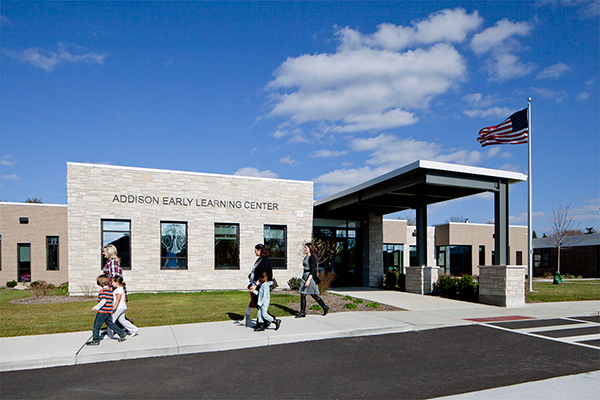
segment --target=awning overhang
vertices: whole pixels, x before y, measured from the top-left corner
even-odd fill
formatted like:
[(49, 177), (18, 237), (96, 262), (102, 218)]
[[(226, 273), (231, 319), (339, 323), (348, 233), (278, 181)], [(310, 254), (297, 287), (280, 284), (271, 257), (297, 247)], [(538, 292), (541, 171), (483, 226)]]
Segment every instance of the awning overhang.
[(498, 192), (501, 181), (509, 184), (526, 181), (527, 176), (521, 173), (422, 160), (420, 160), (406, 166), (323, 199), (314, 202), (314, 217), (332, 219), (346, 219), (350, 220), (358, 218), (366, 211), (379, 215), (383, 215), (406, 210), (486, 192)]

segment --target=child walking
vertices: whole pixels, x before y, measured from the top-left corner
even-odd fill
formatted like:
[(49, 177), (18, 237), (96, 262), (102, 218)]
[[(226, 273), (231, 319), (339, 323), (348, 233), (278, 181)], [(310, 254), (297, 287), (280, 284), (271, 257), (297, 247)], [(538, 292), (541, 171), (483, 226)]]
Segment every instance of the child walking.
[[(115, 289), (113, 290), (114, 300), (114, 304), (112, 310), (112, 322), (116, 324), (117, 320), (122, 325), (131, 336), (137, 336), (139, 329), (130, 321), (124, 316), (127, 309), (127, 297), (126, 284), (124, 281), (122, 276), (116, 276), (112, 278), (112, 284)], [(107, 330), (107, 334), (111, 339), (115, 337), (112, 329), (108, 328)]]
[(254, 329), (254, 331), (264, 331), (266, 327), (265, 320), (269, 323), (273, 323), (274, 321), (276, 327), (275, 330), (279, 329), (281, 322), (281, 320), (274, 318), (268, 313), (268, 309), (270, 302), (270, 285), (268, 284), (268, 280), (267, 273), (263, 271), (263, 275), (259, 278), (260, 284), (261, 282), (259, 289), (253, 292), (258, 296), (257, 303), (258, 307), (257, 320), (257, 325)]
[(88, 345), (99, 345), (100, 341), (100, 328), (105, 322), (109, 329), (113, 329), (119, 336), (118, 342), (126, 341), (126, 335), (125, 331), (117, 326), (112, 320), (111, 315), (113, 308), (113, 294), (111, 291), (109, 286), (110, 282), (110, 278), (104, 274), (97, 277), (97, 285), (102, 287), (98, 295), (98, 304), (91, 309), (97, 312), (93, 327), (93, 339), (85, 344)]

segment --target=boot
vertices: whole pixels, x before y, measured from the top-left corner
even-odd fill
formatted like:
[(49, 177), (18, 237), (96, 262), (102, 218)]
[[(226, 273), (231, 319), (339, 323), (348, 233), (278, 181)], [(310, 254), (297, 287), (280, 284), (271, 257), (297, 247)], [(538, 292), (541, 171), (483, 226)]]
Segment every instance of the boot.
[(302, 295), (300, 301), (301, 309), (299, 314), (294, 317), (296, 318), (301, 318), (306, 316), (305, 309), (306, 311), (306, 296)]
[(254, 331), (264, 331), (265, 329), (265, 323), (263, 322), (257, 322), (257, 324), (255, 328), (254, 327)]
[(315, 299), (319, 305), (323, 310), (323, 316), (327, 315), (329, 308), (320, 297), (316, 297)]
[(274, 320), (275, 326), (275, 327), (276, 332), (279, 328), (281, 323), (281, 320), (280, 319), (276, 319)]

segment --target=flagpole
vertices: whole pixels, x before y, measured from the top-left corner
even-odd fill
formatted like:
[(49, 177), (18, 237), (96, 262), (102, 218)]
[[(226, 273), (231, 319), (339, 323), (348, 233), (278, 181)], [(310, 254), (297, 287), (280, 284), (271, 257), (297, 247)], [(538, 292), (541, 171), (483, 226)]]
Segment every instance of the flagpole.
[(529, 291), (533, 293), (533, 288), (532, 284), (533, 278), (533, 256), (534, 248), (533, 250), (532, 221), (533, 217), (532, 206), (532, 157), (531, 153), (532, 143), (531, 120), (531, 99), (529, 96), (528, 101), (528, 258), (529, 272), (528, 270), (529, 278)]

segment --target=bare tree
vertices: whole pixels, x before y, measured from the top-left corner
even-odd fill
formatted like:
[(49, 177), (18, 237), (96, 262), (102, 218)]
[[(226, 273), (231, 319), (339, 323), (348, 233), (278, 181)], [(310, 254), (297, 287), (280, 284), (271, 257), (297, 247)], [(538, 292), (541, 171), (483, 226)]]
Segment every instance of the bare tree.
[(39, 204), (43, 203), (42, 199), (40, 198), (35, 197), (33, 198), (28, 198), (28, 199), (23, 202), (25, 203), (32, 203)]
[(557, 262), (557, 271), (560, 275), (560, 269), (561, 249), (565, 249), (577, 243), (583, 239), (576, 233), (581, 232), (577, 229), (579, 224), (575, 224), (573, 218), (570, 214), (570, 203), (564, 206), (560, 204), (558, 210), (553, 210), (553, 215), (550, 220), (552, 228), (550, 232), (547, 236), (552, 243), (556, 246), (558, 251)]

